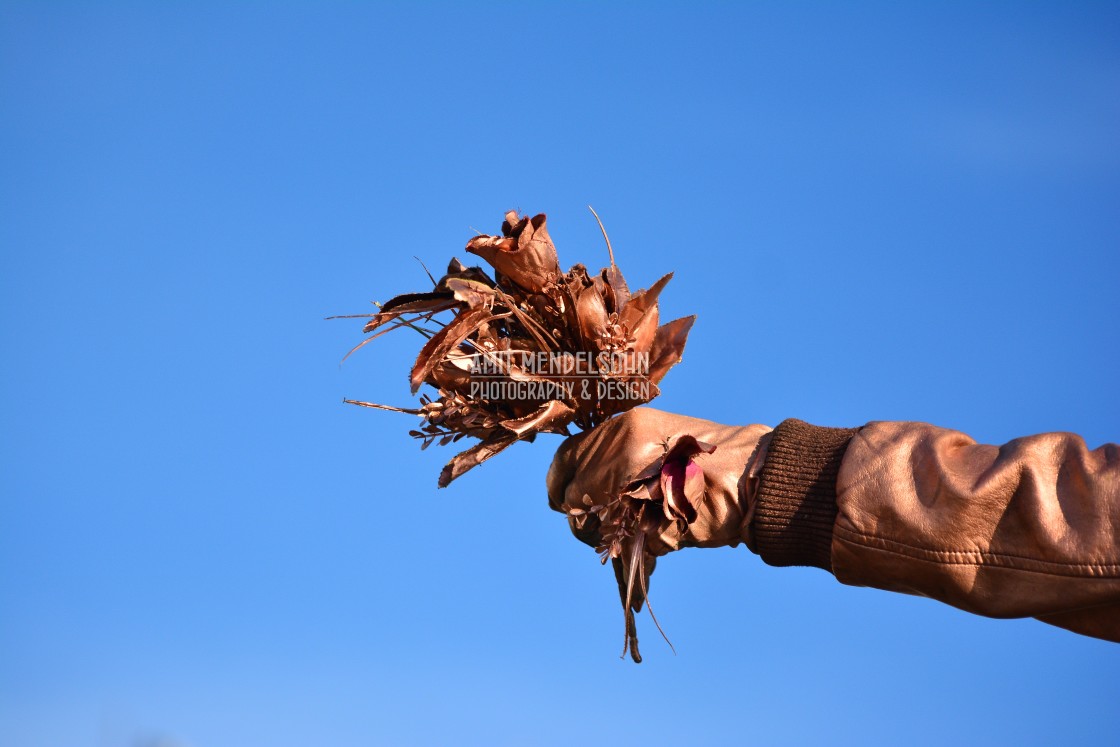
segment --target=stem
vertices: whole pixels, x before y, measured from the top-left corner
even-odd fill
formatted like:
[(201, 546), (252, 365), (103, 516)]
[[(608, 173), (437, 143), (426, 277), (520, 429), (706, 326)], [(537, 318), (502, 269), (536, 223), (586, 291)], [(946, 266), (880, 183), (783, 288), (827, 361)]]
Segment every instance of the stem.
[(617, 269), (612, 246), (604, 226), (596, 211), (588, 204), (588, 209), (592, 212), (597, 221), (606, 242), (611, 263), (611, 267)]

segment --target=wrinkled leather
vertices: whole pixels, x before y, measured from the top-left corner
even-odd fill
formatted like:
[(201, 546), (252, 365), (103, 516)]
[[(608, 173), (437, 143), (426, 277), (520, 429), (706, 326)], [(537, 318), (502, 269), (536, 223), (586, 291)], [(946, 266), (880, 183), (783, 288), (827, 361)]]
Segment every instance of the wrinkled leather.
[[(838, 512), (831, 545), (832, 570), (840, 582), (926, 596), (984, 616), (1032, 617), (1091, 636), (1120, 642), (1120, 448), (1112, 443), (1090, 451), (1080, 437), (1063, 432), (1020, 438), (998, 447), (978, 444), (963, 433), (920, 423), (878, 422), (862, 427), (847, 445), (836, 483)], [(550, 505), (557, 510), (578, 506), (584, 494), (613, 495), (661, 453), (668, 437), (689, 434), (717, 445), (715, 453), (700, 456), (708, 492), (699, 520), (684, 531), (669, 526), (652, 549), (660, 555), (682, 547), (734, 545), (750, 539), (754, 488), (771, 429), (760, 425), (733, 427), (641, 407), (563, 443), (547, 476)], [(596, 527), (568, 517), (573, 532), (586, 543), (596, 544)]]
[[(563, 512), (584, 507), (583, 496), (588, 495), (596, 502), (604, 502), (618, 495), (631, 480), (659, 458), (672, 437), (687, 434), (717, 447), (713, 453), (696, 455), (695, 461), (703, 469), (706, 491), (704, 500), (697, 508), (697, 519), (686, 527), (667, 521), (657, 537), (650, 537), (646, 548), (656, 556), (685, 547), (716, 547), (741, 543), (746, 514), (744, 487), (748, 462), (758, 449), (760, 439), (771, 430), (765, 425), (729, 426), (643, 407), (634, 409), (608, 420), (592, 430), (569, 438), (559, 448), (548, 473), (547, 482), (550, 508)], [(599, 541), (594, 517), (569, 517), (570, 528), (577, 538), (594, 547)]]
[(879, 422), (864, 426), (849, 443), (837, 480), (838, 513), (832, 541), (833, 572), (841, 582), (927, 596), (975, 613), (993, 617), (1032, 617), (1089, 635), (1120, 642), (1120, 448), (1111, 443), (1091, 451), (1074, 433), (1051, 433), (1013, 440), (1002, 446), (981, 445), (962, 433), (921, 423)]

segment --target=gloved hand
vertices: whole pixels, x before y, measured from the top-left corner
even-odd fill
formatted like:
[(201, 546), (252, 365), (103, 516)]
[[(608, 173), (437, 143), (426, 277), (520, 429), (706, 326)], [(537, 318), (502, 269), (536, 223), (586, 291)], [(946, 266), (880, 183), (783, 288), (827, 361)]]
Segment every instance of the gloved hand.
[(743, 541), (749, 518), (747, 500), (763, 459), (770, 428), (762, 425), (732, 426), (640, 407), (610, 419), (594, 429), (567, 439), (559, 448), (547, 475), (550, 508), (567, 514), (571, 531), (577, 538), (599, 550), (604, 560), (613, 562), (626, 617), (627, 644), (635, 661), (640, 661), (632, 613), (639, 611), (646, 596), (655, 558), (684, 547), (734, 546)]

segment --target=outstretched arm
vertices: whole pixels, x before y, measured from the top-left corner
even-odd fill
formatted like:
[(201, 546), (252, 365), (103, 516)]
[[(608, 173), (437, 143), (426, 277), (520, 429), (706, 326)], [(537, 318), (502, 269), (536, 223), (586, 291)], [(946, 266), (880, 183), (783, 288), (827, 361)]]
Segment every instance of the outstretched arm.
[(832, 571), (841, 582), (925, 595), (979, 614), (995, 617), (1033, 617), (1088, 635), (1120, 642), (1120, 448), (1111, 444), (1089, 451), (1081, 437), (1065, 432), (1019, 438), (1001, 446), (980, 445), (962, 433), (923, 424), (881, 422), (864, 426), (850, 440), (836, 483), (837, 516), (831, 540)]
[(600, 541), (597, 520), (581, 510), (588, 496), (619, 496), (676, 439), (687, 434), (710, 442), (716, 450), (692, 457), (703, 476), (704, 490), (693, 521), (667, 517), (651, 534), (647, 547), (654, 556), (687, 546), (735, 545), (741, 541), (771, 565), (816, 566), (832, 572), (841, 582), (927, 596), (972, 612), (993, 617), (1033, 617), (1088, 635), (1120, 642), (1120, 448), (1111, 444), (1090, 451), (1078, 435), (1059, 433), (1016, 439), (1001, 447), (980, 445), (962, 433), (919, 423), (880, 422), (857, 429), (823, 428), (788, 419), (771, 431), (764, 426), (731, 427), (643, 408), (620, 416), (563, 444), (549, 473), (550, 505), (568, 512), (573, 532), (592, 545)]

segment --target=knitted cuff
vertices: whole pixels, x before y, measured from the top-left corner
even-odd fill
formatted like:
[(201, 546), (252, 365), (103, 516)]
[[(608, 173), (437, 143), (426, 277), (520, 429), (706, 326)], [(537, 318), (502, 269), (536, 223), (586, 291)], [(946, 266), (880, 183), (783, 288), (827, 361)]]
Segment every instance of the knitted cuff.
[(851, 438), (859, 430), (819, 427), (794, 419), (787, 419), (775, 428), (765, 458), (754, 499), (752, 534), (756, 551), (767, 564), (778, 566), (813, 566), (831, 571), (831, 542), (836, 514), (836, 480), (844, 453)]

